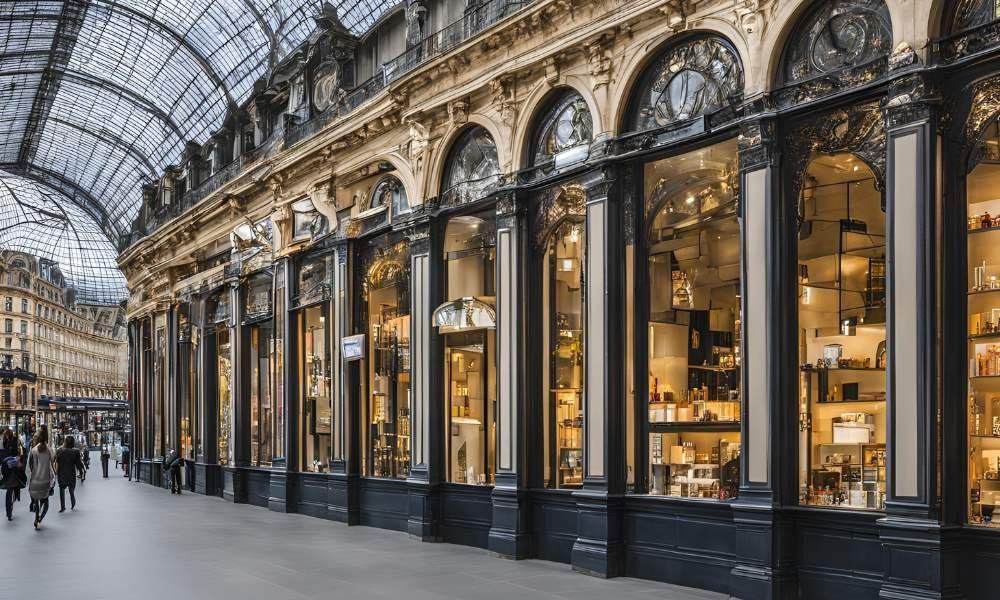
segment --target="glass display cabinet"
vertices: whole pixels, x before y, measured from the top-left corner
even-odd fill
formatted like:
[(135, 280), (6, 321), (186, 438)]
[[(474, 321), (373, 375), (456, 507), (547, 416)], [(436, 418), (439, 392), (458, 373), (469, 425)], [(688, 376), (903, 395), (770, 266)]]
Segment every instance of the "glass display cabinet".
[(996, 191), (1000, 182), (1000, 128), (995, 121), (988, 128), (976, 151), (976, 165), (967, 177), (968, 335), (968, 357), (969, 363), (967, 413), (969, 442), (969, 519), (973, 524), (1000, 527), (1000, 523), (994, 519), (995, 508), (1000, 502), (1000, 196)]
[(491, 485), (495, 474), (496, 335), (495, 281), (495, 221), (473, 216), (453, 217), (446, 226), (444, 249), (447, 300), (433, 312), (433, 324), (444, 338), (445, 418), (445, 441), (448, 460), (447, 479), (451, 483)]
[(367, 376), (368, 388), (364, 410), (363, 436), (366, 449), (362, 467), (366, 476), (385, 478), (405, 479), (409, 475), (411, 451), (410, 412), (410, 338), (408, 250), (403, 242), (383, 251), (381, 256), (375, 259), (367, 271), (365, 314), (368, 330)]
[(543, 268), (543, 296), (546, 300), (547, 322), (546, 333), (549, 360), (544, 363), (547, 401), (545, 408), (548, 425), (546, 450), (548, 456), (549, 488), (577, 488), (582, 486), (584, 474), (583, 435), (584, 411), (584, 324), (583, 301), (584, 253), (584, 224), (573, 220), (566, 220), (553, 231), (548, 240)]
[(647, 420), (649, 494), (723, 500), (736, 497), (739, 486), (740, 424), (741, 408), (740, 379), (740, 226), (737, 216), (735, 185), (736, 144), (733, 140), (646, 165), (644, 182), (648, 220), (647, 239), (649, 290)]
[(800, 458), (799, 497), (802, 504), (858, 509), (884, 510), (886, 485), (885, 458), (886, 424), (886, 257), (885, 211), (881, 193), (876, 188), (873, 173), (860, 159), (848, 154), (817, 157), (809, 164), (799, 202), (798, 254)]

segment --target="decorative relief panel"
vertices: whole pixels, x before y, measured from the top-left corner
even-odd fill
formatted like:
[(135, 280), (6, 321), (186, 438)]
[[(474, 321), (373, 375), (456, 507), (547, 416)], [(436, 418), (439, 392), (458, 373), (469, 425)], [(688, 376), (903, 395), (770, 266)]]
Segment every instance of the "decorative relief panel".
[(833, 0), (816, 3), (816, 7), (800, 23), (787, 42), (780, 69), (780, 82), (788, 87), (776, 93), (779, 105), (784, 106), (795, 103), (806, 102), (827, 94), (864, 84), (883, 76), (887, 69), (887, 58), (892, 50), (892, 28), (888, 10), (884, 0)]
[(633, 106), (634, 113), (631, 131), (642, 131), (655, 129), (711, 113), (727, 106), (741, 96), (743, 88), (743, 73), (741, 64), (735, 52), (727, 42), (715, 35), (693, 38), (670, 47), (649, 66), (640, 80)]
[(854, 154), (868, 165), (874, 174), (876, 189), (884, 190), (885, 173), (886, 139), (885, 121), (881, 101), (871, 101), (831, 112), (819, 114), (796, 128), (788, 138), (788, 152), (792, 175), (791, 197), (797, 203), (808, 163), (817, 153), (832, 154), (847, 152)]

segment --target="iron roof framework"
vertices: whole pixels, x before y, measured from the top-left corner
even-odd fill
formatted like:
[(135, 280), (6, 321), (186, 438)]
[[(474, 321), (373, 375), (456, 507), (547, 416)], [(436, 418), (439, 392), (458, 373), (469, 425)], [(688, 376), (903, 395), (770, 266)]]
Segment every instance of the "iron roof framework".
[(359, 35), (400, 0), (177, 0), (0, 0), (0, 163), (7, 185), (16, 177), (29, 179), (24, 188), (43, 189), (48, 200), (66, 205), (65, 212), (87, 218), (113, 245), (127, 232), (141, 205), (143, 184), (153, 181), (166, 166), (178, 163), (187, 141), (204, 143), (222, 124), (227, 112), (248, 99), (255, 82), (306, 39), (325, 3), (335, 6), (344, 25)]

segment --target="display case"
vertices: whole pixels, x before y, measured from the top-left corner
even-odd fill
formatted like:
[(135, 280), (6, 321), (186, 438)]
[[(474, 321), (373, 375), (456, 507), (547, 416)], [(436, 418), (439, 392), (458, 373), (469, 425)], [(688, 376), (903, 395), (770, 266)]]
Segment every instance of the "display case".
[(1000, 162), (996, 156), (996, 149), (1000, 143), (1000, 133), (996, 123), (990, 125), (977, 155), (979, 160), (967, 179), (967, 230), (968, 282), (967, 296), (968, 318), (968, 394), (967, 405), (968, 433), (969, 521), (976, 525), (1000, 527), (1000, 519), (995, 519), (995, 509), (1000, 503), (1000, 196), (996, 192), (1000, 174)]
[(583, 270), (584, 235), (583, 224), (568, 221), (555, 230), (549, 244), (546, 265), (546, 276), (549, 357), (547, 363), (547, 405), (548, 421), (550, 485), (557, 488), (573, 488), (582, 486), (584, 474), (583, 428), (584, 424), (584, 355)]
[(479, 216), (468, 215), (451, 218), (445, 230), (444, 255), (446, 300), (432, 313), (432, 322), (444, 340), (445, 447), (447, 458), (447, 481), (466, 485), (493, 485), (496, 468), (495, 460), (496, 410), (496, 349), (495, 262), (495, 220), (492, 215)]
[(646, 336), (648, 342), (644, 426), (647, 438), (648, 492), (654, 495), (723, 500), (737, 496), (739, 484), (741, 385), (740, 225), (737, 218), (734, 185), (736, 153), (735, 142), (730, 141), (652, 163), (645, 166), (646, 205), (648, 211), (647, 254), (649, 309)]
[(801, 504), (866, 510), (884, 510), (886, 490), (885, 465), (886, 417), (886, 267), (885, 215), (882, 197), (867, 166), (851, 154), (818, 157), (810, 163), (800, 201), (798, 245), (799, 393), (799, 500)]

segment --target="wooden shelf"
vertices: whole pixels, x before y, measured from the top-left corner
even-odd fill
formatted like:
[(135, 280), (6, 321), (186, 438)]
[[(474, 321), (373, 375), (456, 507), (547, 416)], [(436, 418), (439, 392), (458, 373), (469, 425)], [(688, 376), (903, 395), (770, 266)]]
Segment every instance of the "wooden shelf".
[(880, 400), (854, 400), (832, 401), (817, 401), (813, 404), (820, 405), (829, 405), (852, 404), (864, 404), (883, 403), (887, 400), (882, 399)]
[(971, 341), (976, 340), (980, 340), (994, 338), (1000, 339), (1000, 332), (993, 333), (989, 333), (971, 334), (967, 337)]
[(986, 233), (996, 232), (1000, 231), (1000, 226), (995, 227), (970, 229), (967, 230), (968, 235), (973, 235), (977, 234)]
[(647, 424), (650, 432), (654, 433), (711, 432), (740, 432), (740, 423), (736, 421), (692, 421), (690, 422), (652, 422)]
[(823, 372), (852, 371), (862, 371), (885, 372), (886, 369), (866, 367), (839, 367), (835, 368), (827, 367), (801, 367), (801, 371), (812, 372)]
[(1000, 288), (993, 289), (987, 289), (975, 291), (976, 290), (970, 290), (968, 293), (969, 296), (981, 295), (1000, 292)]

